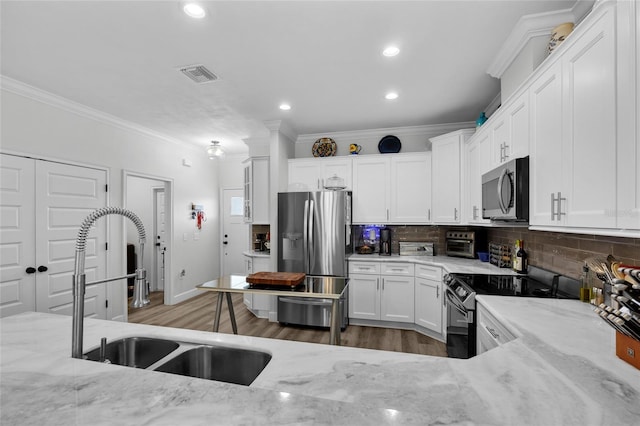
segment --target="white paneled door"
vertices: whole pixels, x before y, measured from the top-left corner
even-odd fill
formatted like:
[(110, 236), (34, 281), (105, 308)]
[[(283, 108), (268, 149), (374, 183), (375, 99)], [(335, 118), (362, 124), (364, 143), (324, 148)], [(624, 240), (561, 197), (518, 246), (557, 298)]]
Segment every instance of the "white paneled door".
[(244, 203), (243, 190), (239, 189), (223, 189), (223, 203), (222, 207), (223, 211), (222, 248), (223, 259), (222, 270), (223, 275), (228, 275), (235, 274), (244, 275), (245, 269), (243, 251), (246, 250), (249, 226), (244, 221), (243, 209)]
[[(106, 171), (8, 155), (3, 154), (1, 163), (3, 182), (0, 202), (3, 212), (1, 235), (3, 255), (2, 266), (0, 315), (5, 316), (28, 310), (64, 314), (72, 314), (72, 279), (75, 257), (75, 242), (78, 230), (84, 218), (94, 210), (106, 206)], [(103, 218), (96, 222), (87, 239), (85, 267), (87, 282), (106, 277), (107, 221)], [(86, 286), (85, 315), (91, 317), (106, 318), (106, 297), (105, 284)], [(5, 260), (4, 251), (20, 254)], [(5, 182), (5, 175), (11, 179)]]

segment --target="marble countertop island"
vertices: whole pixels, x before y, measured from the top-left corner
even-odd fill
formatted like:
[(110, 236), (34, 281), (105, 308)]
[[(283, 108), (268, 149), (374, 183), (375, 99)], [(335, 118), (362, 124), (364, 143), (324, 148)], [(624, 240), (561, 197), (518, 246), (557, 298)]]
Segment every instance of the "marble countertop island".
[(304, 424), (371, 425), (390, 424), (573, 425), (636, 425), (640, 417), (640, 372), (615, 356), (613, 331), (591, 311), (590, 306), (576, 301), (487, 296), (478, 298), (518, 338), (470, 360), (453, 359), (269, 339), (87, 319), (84, 332), (85, 352), (97, 346), (102, 336), (111, 340), (126, 336), (152, 336), (257, 349), (272, 353), (273, 359), (250, 387), (75, 359), (71, 358), (71, 317), (29, 312), (0, 320), (1, 334), (0, 382), (0, 424), (5, 425), (77, 425)]

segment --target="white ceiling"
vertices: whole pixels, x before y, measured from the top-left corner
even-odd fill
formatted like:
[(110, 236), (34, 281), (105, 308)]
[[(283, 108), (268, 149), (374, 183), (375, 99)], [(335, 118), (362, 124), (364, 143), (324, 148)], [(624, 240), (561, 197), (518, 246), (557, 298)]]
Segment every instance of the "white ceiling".
[[(513, 0), (509, 1), (235, 1), (205, 1), (208, 17), (197, 21), (182, 14), (180, 1), (1, 1), (1, 74), (182, 141), (206, 147), (211, 140), (219, 140), (229, 153), (246, 151), (242, 138), (266, 136), (265, 121), (284, 120), (299, 134), (473, 121), (499, 92), (499, 82), (485, 72), (521, 15), (570, 8), (576, 1)], [(221, 78), (217, 81), (198, 86), (178, 71), (181, 66), (203, 64)], [(381, 50), (390, 43), (400, 47), (401, 54), (391, 59), (381, 56)], [(385, 101), (384, 94), (393, 89), (401, 96), (396, 101)], [(279, 111), (278, 106), (284, 100), (292, 105), (291, 111)]]

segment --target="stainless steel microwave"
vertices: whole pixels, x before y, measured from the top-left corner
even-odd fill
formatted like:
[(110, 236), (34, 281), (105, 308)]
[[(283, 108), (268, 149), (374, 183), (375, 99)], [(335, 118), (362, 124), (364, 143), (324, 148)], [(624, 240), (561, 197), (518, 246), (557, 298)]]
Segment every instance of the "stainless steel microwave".
[(482, 180), (482, 218), (500, 221), (529, 221), (529, 156), (512, 160), (483, 175)]

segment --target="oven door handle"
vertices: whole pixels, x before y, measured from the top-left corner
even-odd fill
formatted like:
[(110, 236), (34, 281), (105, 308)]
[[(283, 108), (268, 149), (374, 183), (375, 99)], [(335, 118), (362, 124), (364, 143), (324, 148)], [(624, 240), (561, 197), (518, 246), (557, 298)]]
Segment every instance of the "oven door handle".
[(467, 323), (473, 323), (473, 311), (469, 310), (460, 303), (459, 300), (449, 288), (445, 288), (445, 296), (444, 298), (445, 302), (449, 302), (459, 313), (463, 315)]

